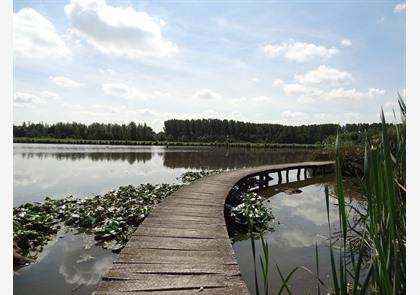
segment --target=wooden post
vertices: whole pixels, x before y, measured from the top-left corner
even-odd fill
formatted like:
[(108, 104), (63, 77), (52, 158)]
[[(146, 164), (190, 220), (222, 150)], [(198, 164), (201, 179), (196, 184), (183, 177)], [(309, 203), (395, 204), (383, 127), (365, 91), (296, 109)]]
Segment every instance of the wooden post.
[(297, 171), (297, 180), (300, 180), (301, 168), (298, 168)]
[(325, 166), (322, 166), (322, 172), (324, 176), (325, 174)]
[(263, 181), (264, 175), (260, 174), (262, 175), (259, 175), (259, 189), (262, 189), (263, 187), (264, 179)]
[(281, 170), (277, 172), (278, 174), (278, 184), (281, 184), (282, 182), (282, 175)]
[(286, 181), (288, 184), (289, 180), (289, 171), (287, 168), (286, 173)]
[(304, 171), (304, 179), (307, 179), (308, 177), (307, 173), (307, 169), (305, 166)]

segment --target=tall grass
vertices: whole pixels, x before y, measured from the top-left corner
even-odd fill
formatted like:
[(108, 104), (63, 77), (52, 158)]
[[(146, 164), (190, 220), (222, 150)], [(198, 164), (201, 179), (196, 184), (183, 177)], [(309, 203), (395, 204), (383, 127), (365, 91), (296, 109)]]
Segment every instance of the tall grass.
[[(282, 273), (277, 265), (278, 276), (282, 284), (277, 294), (285, 292), (292, 294), (288, 284), (289, 279), (299, 270), (303, 270), (313, 274), (319, 295), (321, 285), (327, 294), (405, 294), (406, 286), (406, 203), (405, 199), (406, 189), (405, 155), (406, 139), (405, 131), (406, 125), (406, 104), (399, 95), (399, 103), (402, 123), (389, 126), (386, 121), (382, 110), (381, 115), (382, 129), (380, 142), (372, 142), (366, 138), (364, 162), (364, 176), (359, 180), (365, 199), (365, 210), (357, 210), (357, 220), (351, 219), (349, 212), (355, 208), (346, 203), (339, 152), (339, 138), (337, 134), (336, 147), (336, 194), (338, 202), (339, 223), (340, 227), (339, 234), (340, 240), (333, 245), (330, 216), (330, 193), (326, 185), (325, 189), (327, 216), (329, 227), (329, 249), (332, 280), (332, 286), (326, 286), (319, 278), (319, 267), (318, 244), (315, 248), (316, 273), (304, 267), (295, 267), (286, 276)], [(260, 258), (260, 263), (263, 270), (263, 289), (267, 291), (268, 275), (266, 271), (269, 261), (268, 245), (261, 235), (261, 240), (264, 256)], [(254, 239), (251, 239), (254, 260), (256, 287), (258, 290)], [(396, 136), (391, 140), (389, 136), (390, 128), (395, 128)], [(333, 246), (338, 249), (338, 255), (334, 254)]]

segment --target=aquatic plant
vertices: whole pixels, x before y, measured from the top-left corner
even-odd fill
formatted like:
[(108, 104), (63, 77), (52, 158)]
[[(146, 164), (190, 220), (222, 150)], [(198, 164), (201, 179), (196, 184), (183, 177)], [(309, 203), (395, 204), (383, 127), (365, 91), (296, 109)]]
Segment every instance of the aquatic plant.
[(251, 228), (252, 232), (259, 233), (266, 231), (270, 228), (270, 221), (274, 219), (271, 209), (266, 206), (263, 201), (262, 197), (253, 192), (245, 192), (242, 197), (242, 203), (238, 204), (237, 206), (232, 208), (231, 212), (231, 216), (236, 224), (240, 225), (245, 229)]
[(223, 172), (225, 170), (221, 169), (218, 169), (214, 170), (203, 170), (195, 172), (193, 171), (189, 171), (182, 174), (180, 178), (181, 180), (184, 184), (188, 184), (196, 180), (206, 176), (214, 174)]
[(47, 197), (44, 202), (27, 203), (13, 208), (13, 230), (14, 250), (20, 255), (36, 258), (37, 254), (42, 251), (45, 244), (52, 239), (61, 227), (74, 228), (81, 232), (94, 235), (95, 240), (105, 248), (117, 251), (124, 247), (130, 236), (146, 217), (154, 206), (181, 186), (204, 176), (220, 172), (222, 170), (207, 170), (196, 172), (187, 172), (181, 175), (182, 184), (161, 184), (157, 185), (147, 184), (122, 186), (105, 194), (83, 199), (70, 196), (63, 199), (54, 199)]
[(62, 199), (52, 199), (47, 197), (44, 202), (29, 203), (18, 206), (13, 211), (14, 241), (21, 250), (23, 255), (35, 256), (49, 240), (63, 225), (77, 229), (81, 232), (85, 232), (94, 235), (95, 240), (104, 242), (104, 247), (117, 250), (123, 247), (134, 230), (144, 219), (155, 205), (177, 189), (179, 185), (160, 184), (162, 185), (143, 184), (136, 187), (131, 185), (122, 186), (103, 195), (98, 195), (91, 198), (79, 199), (72, 196)]

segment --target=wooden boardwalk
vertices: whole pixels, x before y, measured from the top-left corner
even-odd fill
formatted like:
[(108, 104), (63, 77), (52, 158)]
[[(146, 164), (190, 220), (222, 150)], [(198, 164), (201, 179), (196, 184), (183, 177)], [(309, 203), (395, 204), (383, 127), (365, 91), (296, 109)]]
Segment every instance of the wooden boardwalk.
[(310, 162), (276, 165), (271, 165), (235, 170), (205, 177), (181, 188), (168, 197), (152, 211), (135, 232), (110, 269), (103, 277), (94, 295), (107, 295), (166, 294), (170, 295), (181, 294), (193, 294), (198, 292), (202, 294), (250, 294), (243, 280), (232, 248), (225, 223), (224, 212), (225, 200), (233, 186), (248, 178), (257, 176), (261, 179), (269, 179), (268, 174), (295, 169), (304, 169), (306, 173), (307, 168), (317, 169), (332, 166), (334, 162)]

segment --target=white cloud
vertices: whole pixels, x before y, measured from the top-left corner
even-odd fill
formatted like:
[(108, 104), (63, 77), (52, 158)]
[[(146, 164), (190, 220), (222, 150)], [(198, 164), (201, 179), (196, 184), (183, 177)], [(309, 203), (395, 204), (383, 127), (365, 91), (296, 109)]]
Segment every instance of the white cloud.
[(350, 89), (346, 89), (342, 86), (349, 84), (354, 79), (350, 73), (321, 65), (316, 69), (300, 75), (296, 74), (294, 76), (294, 82), (283, 84), (283, 91), (288, 96), (297, 96), (299, 102), (303, 103), (312, 102), (318, 99), (330, 100), (341, 99), (350, 99), (350, 100), (375, 97), (385, 94), (385, 90), (374, 88), (370, 88), (365, 92), (358, 91), (354, 88)]
[(329, 48), (319, 45), (317, 45), (310, 43), (301, 42), (287, 43), (284, 42), (280, 44), (269, 44), (264, 47), (264, 51), (268, 56), (274, 57), (283, 54), (286, 59), (298, 62), (302, 62), (307, 61), (313, 59), (317, 57), (324, 58), (328, 58), (333, 56), (339, 53), (339, 50), (334, 47)]
[(15, 92), (14, 95), (13, 100), (15, 108), (16, 107), (27, 107), (32, 108), (38, 105), (47, 103), (49, 101), (54, 100), (56, 101), (61, 100), (61, 97), (56, 93), (48, 91), (43, 91), (38, 94), (35, 94), (23, 92)]
[(395, 101), (389, 101), (387, 102), (386, 102), (382, 105), (385, 107), (390, 107), (392, 108), (397, 107), (400, 105)]
[(368, 88), (368, 96), (372, 96), (371, 97), (383, 95), (385, 94), (385, 90), (374, 88)]
[(342, 39), (340, 42), (341, 45), (347, 47), (352, 45), (352, 41), (348, 39)]
[(200, 99), (218, 99), (222, 97), (219, 93), (214, 92), (209, 89), (203, 88), (204, 89), (197, 90), (194, 95), (195, 98)]
[(30, 8), (24, 8), (13, 15), (13, 46), (15, 55), (30, 58), (62, 58), (70, 55), (70, 51), (62, 39), (57, 32), (53, 24), (42, 15), (35, 10)]
[(61, 76), (49, 76), (49, 79), (55, 84), (62, 87), (73, 88), (78, 87), (82, 84), (81, 83), (70, 79), (70, 78), (65, 77)]
[(227, 118), (225, 119), (232, 120), (236, 120), (243, 121), (245, 120), (245, 116), (238, 110), (235, 110), (233, 111), (225, 117)]
[(46, 102), (45, 99), (41, 98), (36, 95), (28, 93), (19, 92), (15, 92), (13, 100), (15, 108), (16, 107), (31, 107), (36, 104), (42, 104)]
[(399, 3), (395, 5), (394, 9), (394, 13), (398, 13), (402, 12), (406, 10), (406, 3)]
[(61, 98), (58, 94), (53, 92), (47, 91), (42, 91), (40, 94), (41, 97), (48, 100), (60, 100)]
[(154, 96), (161, 97), (170, 97), (171, 95), (172, 94), (168, 92), (158, 91), (154, 91), (153, 94)]
[(252, 101), (257, 102), (265, 103), (270, 102), (273, 100), (271, 97), (263, 96), (255, 96), (257, 97), (253, 97), (252, 100)]
[(307, 117), (307, 114), (302, 112), (295, 112), (288, 110), (281, 113), (281, 117), (287, 119), (303, 118)]
[(65, 12), (69, 19), (76, 34), (83, 38), (101, 52), (116, 56), (125, 56), (131, 58), (165, 56), (171, 55), (177, 53), (178, 49), (174, 44), (164, 39), (162, 35), (161, 30), (165, 23), (162, 19), (148, 15), (146, 12), (137, 11), (130, 7), (116, 7), (108, 5), (105, 0), (71, 0), (71, 2), (65, 6)]
[(111, 96), (127, 99), (132, 100), (144, 99), (145, 97), (143, 93), (139, 90), (136, 88), (131, 87), (123, 83), (106, 83), (102, 85), (102, 89), (105, 94)]
[(316, 69), (308, 72), (302, 75), (295, 75), (295, 80), (300, 83), (304, 85), (317, 85), (326, 83), (330, 85), (332, 84), (335, 85), (349, 82), (352, 80), (352, 76), (350, 73), (325, 66), (326, 65), (321, 65)]
[(280, 79), (275, 79), (277, 80), (273, 81), (273, 86), (282, 86), (284, 83), (284, 81)]

